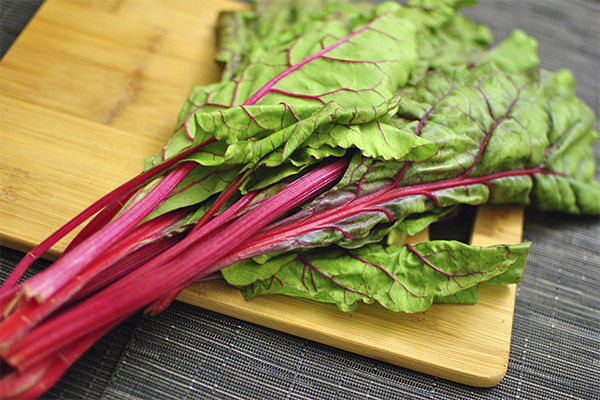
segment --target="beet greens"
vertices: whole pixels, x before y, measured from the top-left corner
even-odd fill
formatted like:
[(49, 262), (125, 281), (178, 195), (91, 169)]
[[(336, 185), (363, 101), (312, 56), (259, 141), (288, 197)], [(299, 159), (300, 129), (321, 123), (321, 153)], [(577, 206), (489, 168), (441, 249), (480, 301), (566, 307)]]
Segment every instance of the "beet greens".
[[(26, 256), (1, 288), (0, 354), (3, 370), (0, 389), (4, 397), (33, 397), (48, 389), (85, 350), (115, 325), (140, 308), (153, 313), (162, 311), (188, 284), (219, 271), (229, 283), (240, 288), (246, 298), (271, 293), (293, 295), (336, 304), (341, 310), (352, 311), (358, 302), (378, 302), (393, 311), (422, 312), (434, 302), (474, 303), (479, 283), (514, 284), (521, 279), (529, 244), (501, 245), (483, 248), (452, 241), (435, 241), (413, 245), (386, 244), (389, 233), (397, 229), (412, 235), (464, 204), (513, 203), (579, 214), (600, 214), (600, 185), (593, 180), (594, 160), (590, 147), (596, 137), (593, 113), (573, 94), (573, 78), (566, 70), (553, 73), (537, 69), (536, 41), (518, 30), (493, 48), (488, 28), (473, 23), (456, 11), (460, 2), (415, 0), (407, 4), (355, 5), (337, 1), (305, 2), (282, 0), (279, 8), (258, 2), (253, 12), (224, 13), (219, 20), (219, 60), (224, 66), (221, 82), (193, 89), (182, 110), (173, 137), (156, 156), (146, 161), (146, 171), (95, 203)], [(96, 213), (51, 268), (18, 284), (24, 271), (53, 244)]]

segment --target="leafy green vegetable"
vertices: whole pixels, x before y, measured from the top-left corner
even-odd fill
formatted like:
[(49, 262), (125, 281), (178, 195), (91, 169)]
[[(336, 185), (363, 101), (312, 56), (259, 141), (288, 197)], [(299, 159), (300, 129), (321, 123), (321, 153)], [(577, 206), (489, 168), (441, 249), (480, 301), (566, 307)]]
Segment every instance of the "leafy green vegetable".
[[(179, 128), (162, 153), (147, 161), (148, 168), (197, 143), (214, 136), (217, 140), (189, 158), (203, 166), (241, 165), (242, 170), (269, 167), (279, 167), (276, 174), (279, 179), (295, 174), (326, 156), (343, 154), (337, 149), (359, 148), (366, 156), (385, 159), (408, 160), (421, 160), (431, 157), (437, 150), (436, 145), (411, 133), (399, 130), (388, 123), (397, 110), (399, 100), (396, 94), (397, 88), (407, 82), (416, 60), (414, 24), (402, 16), (402, 8), (394, 4), (383, 4), (366, 13), (338, 2), (313, 16), (305, 18), (278, 35), (276, 40), (259, 41), (261, 32), (249, 33), (244, 25), (230, 31), (258, 38), (244, 47), (250, 54), (235, 63), (236, 68), (226, 67), (232, 76), (210, 86), (195, 88), (183, 108), (178, 122)], [(244, 184), (245, 190), (257, 189), (273, 182), (273, 178), (267, 183), (250, 180)], [(199, 181), (195, 188), (200, 184), (207, 193), (216, 194), (222, 190), (208, 182)], [(226, 24), (234, 24), (251, 18), (244, 13), (237, 17), (227, 13)], [(172, 204), (164, 207), (170, 209), (190, 205), (180, 197), (167, 200)], [(227, 59), (224, 54), (238, 54), (234, 48), (221, 49), (221, 58)], [(348, 18), (331, 18), (341, 12), (348, 13)], [(224, 39), (225, 46), (237, 41)], [(376, 41), (379, 46), (369, 46)]]
[[(509, 284), (520, 281), (529, 247), (528, 243), (483, 248), (450, 241), (433, 241), (412, 246), (390, 244), (390, 232), (412, 234), (451, 214), (459, 205), (494, 203), (520, 204), (579, 214), (600, 214), (600, 183), (594, 181), (594, 113), (574, 95), (572, 74), (539, 70), (536, 41), (518, 30), (493, 48), (488, 28), (471, 22), (458, 11), (471, 0), (411, 0), (406, 4), (350, 4), (344, 1), (278, 0), (277, 5), (259, 3), (254, 12), (224, 13), (220, 19), (218, 61), (224, 65), (222, 81), (193, 89), (179, 116), (176, 133), (159, 154), (147, 160), (145, 172), (106, 195), (53, 234), (19, 263), (0, 291), (0, 354), (3, 366), (14, 369), (0, 382), (10, 396), (34, 396), (46, 390), (90, 345), (121, 320), (142, 307), (152, 313), (164, 309), (188, 283), (219, 271), (248, 298), (267, 293), (288, 294), (336, 304), (341, 310), (350, 311), (360, 302), (377, 302), (393, 311), (415, 312), (427, 309), (433, 302), (474, 304), (479, 283)], [(33, 260), (95, 213), (58, 261), (43, 272), (19, 284), (19, 280)]]
[[(243, 287), (243, 293), (248, 297), (264, 293), (284, 293), (334, 302), (342, 309), (349, 309), (348, 289), (331, 281), (325, 298), (323, 293), (290, 289), (298, 279), (287, 274), (277, 275), (267, 253), (276, 255), (273, 260), (287, 259), (292, 252), (335, 245), (353, 249), (380, 241), (395, 227), (412, 235), (447, 214), (459, 204), (510, 203), (533, 204), (542, 209), (594, 214), (600, 213), (600, 185), (593, 181), (593, 156), (590, 147), (597, 135), (593, 128), (594, 114), (574, 95), (572, 78), (566, 70), (552, 74), (534, 69), (538, 63), (536, 41), (520, 31), (515, 31), (495, 48), (483, 50), (479, 46), (483, 39), (473, 41), (471, 59), (438, 65), (427, 61), (427, 52), (415, 65), (426, 63), (429, 71), (415, 76), (412, 84), (407, 84), (398, 91), (401, 100), (397, 112), (388, 122), (401, 131), (429, 140), (437, 145), (438, 151), (433, 157), (408, 163), (374, 157), (356, 152), (345, 175), (338, 185), (305, 208), (303, 218), (293, 217), (251, 240), (223, 263), (250, 257), (262, 257), (242, 262), (247, 270), (251, 264), (259, 278), (253, 283), (241, 283), (238, 266), (225, 269), (223, 274), (230, 284)], [(424, 9), (409, 9), (406, 13), (428, 21)], [(452, 301), (472, 301), (475, 295), (452, 296)], [(504, 283), (517, 282), (522, 271), (516, 271)], [(467, 30), (472, 33), (474, 25), (467, 25)], [(426, 35), (416, 36), (422, 41)], [(370, 301), (379, 298), (367, 296)]]
[[(181, 151), (197, 133), (201, 141), (214, 134), (221, 153), (212, 152), (208, 162), (196, 154), (195, 161), (209, 165), (234, 165), (241, 170), (253, 168), (253, 176), (242, 185), (242, 192), (264, 188), (296, 175), (328, 157), (340, 157), (349, 149), (356, 149), (344, 178), (332, 189), (305, 207), (303, 211), (268, 228), (219, 262), (222, 267), (249, 257), (262, 261), (256, 268), (269, 270), (271, 264), (264, 261), (294, 252), (334, 245), (352, 249), (381, 241), (395, 228), (412, 235), (450, 212), (460, 204), (508, 203), (533, 204), (542, 209), (599, 214), (599, 184), (593, 181), (593, 156), (589, 147), (596, 137), (593, 113), (574, 95), (572, 78), (566, 70), (552, 74), (538, 69), (537, 42), (519, 30), (491, 49), (491, 36), (486, 27), (475, 24), (457, 12), (460, 2), (411, 1), (405, 8), (390, 4), (364, 8), (331, 1), (326, 7), (303, 13), (292, 0), (283, 12), (229, 13), (221, 19), (222, 33), (219, 59), (226, 64), (222, 83), (194, 90), (179, 119), (182, 126), (164, 151)], [(180, 201), (185, 191), (164, 203), (167, 210), (193, 203)], [(224, 273), (230, 283), (240, 285), (233, 273)], [(208, 183), (204, 186), (217, 193), (223, 188)], [(365, 46), (359, 38), (379, 46)], [(461, 297), (453, 294), (452, 301), (459, 301)], [(338, 300), (341, 309), (349, 307)]]

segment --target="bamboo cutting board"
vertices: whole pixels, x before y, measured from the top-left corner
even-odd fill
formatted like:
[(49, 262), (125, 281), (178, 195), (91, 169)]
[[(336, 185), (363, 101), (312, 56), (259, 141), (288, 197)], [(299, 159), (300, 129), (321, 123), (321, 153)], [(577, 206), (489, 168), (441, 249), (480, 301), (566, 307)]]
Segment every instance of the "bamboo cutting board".
[[(193, 85), (209, 83), (218, 80), (219, 72), (214, 62), (214, 27), (219, 10), (245, 8), (242, 3), (212, 0), (193, 1), (187, 0), (47, 0), (0, 63), (0, 146), (0, 238), (4, 246), (27, 251), (95, 200), (141, 171), (143, 158), (156, 153), (170, 136), (179, 110)], [(225, 314), (401, 366), (469, 385), (489, 387), (499, 383), (507, 369), (515, 294), (515, 286), (482, 286), (479, 301), (475, 306), (437, 305), (425, 312), (413, 314), (392, 313), (376, 305), (362, 305), (355, 312), (342, 313), (335, 306), (281, 296), (265, 296), (246, 302), (236, 290), (217, 282), (192, 285), (180, 295), (179, 300)], [(479, 207), (472, 237), (472, 244), (515, 243), (521, 241), (522, 209), (509, 207)], [(68, 242), (62, 241), (49, 252), (49, 258), (56, 258)]]

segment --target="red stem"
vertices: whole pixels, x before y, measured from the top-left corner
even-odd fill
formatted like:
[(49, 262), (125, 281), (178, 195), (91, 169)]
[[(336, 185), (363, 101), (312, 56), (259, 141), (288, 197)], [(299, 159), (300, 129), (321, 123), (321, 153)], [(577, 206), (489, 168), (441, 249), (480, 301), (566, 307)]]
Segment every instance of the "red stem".
[(111, 221), (123, 207), (126, 202), (135, 194), (135, 190), (130, 190), (130, 191), (119, 196), (96, 215), (73, 239), (68, 245), (61, 256), (63, 256), (77, 246)]
[(58, 260), (49, 268), (23, 283), (24, 294), (28, 297), (35, 297), (40, 303), (50, 297), (71, 280), (145, 217), (178, 185), (197, 164), (193, 162), (184, 162), (161, 180), (144, 198), (134, 205), (129, 210), (95, 233), (87, 239), (79, 246)]
[[(245, 195), (232, 206), (207, 223), (202, 222), (204, 218), (213, 208), (212, 206), (185, 239), (180, 242), (169, 251), (167, 256), (159, 256), (153, 262), (156, 264), (163, 262), (168, 262), (167, 257), (171, 259), (182, 253), (199, 240), (225, 224), (244, 210), (247, 205), (255, 198), (257, 192), (252, 192)], [(181, 287), (170, 293), (160, 298), (148, 307), (146, 312), (150, 314), (156, 314), (165, 310), (169, 305), (187, 285), (182, 285)]]
[(199, 148), (215, 140), (217, 140), (213, 137), (192, 147), (172, 158), (140, 174), (134, 178), (105, 195), (64, 225), (46, 239), (27, 254), (16, 266), (0, 288), (0, 296), (4, 290), (12, 288), (15, 286), (34, 261), (40, 257), (54, 245), (81, 224), (120, 196), (139, 188), (153, 177), (160, 173), (191, 154)]
[(194, 232), (201, 228), (206, 222), (210, 220), (213, 216), (224, 204), (237, 190), (246, 180), (249, 176), (249, 174), (245, 174), (245, 175), (237, 177), (235, 181), (224, 191), (221, 193), (217, 199), (200, 219), (193, 228), (190, 233)]
[(347, 166), (349, 160), (341, 159), (307, 174), (271, 197), (258, 207), (241, 216), (238, 220), (208, 238), (193, 249), (173, 259), (170, 263), (153, 266), (152, 262), (139, 268), (125, 277), (31, 331), (24, 338), (13, 343), (2, 351), (3, 358), (10, 364), (21, 370), (25, 369), (58, 350), (64, 344), (83, 336), (105, 325), (121, 319), (157, 299), (202, 275), (206, 276), (215, 271), (211, 266), (217, 261), (240, 244), (242, 240), (248, 237), (281, 215), (316, 195), (340, 178)]
[[(0, 343), (4, 346), (24, 334), (53, 312), (72, 301), (81, 298), (115, 280), (139, 266), (169, 247), (173, 244), (174, 240), (166, 240), (149, 247), (148, 243), (152, 243), (168, 234), (173, 227), (188, 213), (188, 209), (181, 209), (153, 219), (139, 226), (102, 255), (88, 267), (54, 294), (46, 301), (40, 304), (34, 299), (29, 299), (16, 311), (11, 314), (3, 323), (0, 332)], [(146, 247), (142, 252), (135, 252), (139, 247)]]
[(119, 323), (108, 324), (97, 330), (68, 345), (56, 354), (41, 360), (30, 368), (23, 371), (15, 371), (3, 377), (0, 381), (0, 391), (3, 399), (33, 399), (38, 397), (44, 393), (58, 381), (69, 367), (87, 351), (90, 347), (115, 326)]
[(177, 235), (172, 235), (148, 244), (128, 255), (124, 258), (115, 263), (109, 268), (104, 270), (100, 273), (91, 281), (78, 291), (71, 300), (71, 302), (79, 300), (117, 280), (131, 272), (140, 266), (145, 264), (177, 243), (181, 240), (181, 236)]

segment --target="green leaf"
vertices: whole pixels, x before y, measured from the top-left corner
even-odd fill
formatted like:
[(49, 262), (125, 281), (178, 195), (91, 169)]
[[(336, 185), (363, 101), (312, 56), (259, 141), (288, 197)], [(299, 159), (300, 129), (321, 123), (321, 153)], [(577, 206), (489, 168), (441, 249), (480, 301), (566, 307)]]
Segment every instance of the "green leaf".
[[(231, 77), (215, 84), (194, 88), (180, 115), (176, 132), (160, 154), (148, 160), (146, 165), (151, 166), (213, 136), (225, 144), (212, 144), (211, 157), (197, 157), (195, 161), (207, 165), (256, 163), (268, 157), (267, 165), (274, 166), (281, 164), (297, 149), (305, 145), (316, 149), (318, 143), (344, 147), (357, 146), (370, 155), (396, 159), (423, 158), (435, 152), (435, 147), (423, 140), (380, 124), (391, 117), (397, 104), (396, 89), (407, 81), (416, 59), (414, 28), (410, 21), (402, 19), (399, 6), (391, 4), (380, 5), (368, 13), (363, 9), (336, 4), (309, 17), (301, 18), (285, 30), (275, 29), (288, 39), (271, 40), (266, 44), (252, 43), (246, 46), (253, 50), (250, 55), (234, 63), (240, 66), (231, 69)], [(253, 36), (247, 28), (253, 24), (251, 16), (245, 14), (224, 16), (224, 30), (248, 39)], [(226, 61), (243, 47), (233, 48), (232, 38), (223, 38), (222, 58)], [(344, 142), (338, 139), (353, 131), (357, 140)], [(310, 144), (305, 142), (314, 134), (321, 135), (322, 139), (313, 139)], [(347, 13), (348, 19), (339, 18), (339, 13)], [(324, 138), (333, 131), (336, 138)], [(414, 154), (410, 153), (413, 146), (419, 148)]]
[(493, 62), (502, 70), (506, 72), (523, 72), (538, 66), (540, 62), (537, 53), (537, 40), (529, 36), (524, 32), (520, 30), (514, 30), (507, 38), (498, 45), (478, 58), (476, 62), (480, 63)]
[(447, 216), (457, 208), (452, 206), (444, 208), (442, 207), (436, 208), (428, 212), (421, 214), (412, 215), (399, 222), (395, 227), (408, 235), (413, 235), (424, 230), (427, 227), (433, 223)]
[(441, 296), (435, 296), (433, 302), (440, 304), (463, 304), (474, 305), (478, 301), (479, 295), (477, 289), (479, 287), (472, 287), (451, 295)]
[(419, 52), (417, 61), (411, 79), (412, 84), (419, 82), (429, 70), (434, 70), (444, 66), (455, 65), (463, 65), (469, 60), (474, 60), (483, 54), (492, 40), (492, 34), (486, 26), (475, 23), (463, 15), (457, 12), (458, 8), (470, 5), (457, 1), (419, 0), (421, 1), (409, 1), (409, 7), (403, 8), (404, 16), (412, 21), (417, 26), (416, 39)]
[(384, 159), (413, 160), (421, 160), (432, 156), (438, 150), (434, 144), (384, 123), (390, 119), (396, 110), (397, 100), (377, 105), (361, 106), (345, 108), (332, 101), (319, 108), (305, 106), (297, 107), (292, 110), (288, 105), (264, 106), (245, 106), (209, 113), (198, 114), (199, 128), (205, 132), (209, 132), (218, 139), (229, 144), (223, 158), (223, 163), (234, 164), (260, 163), (274, 167), (282, 164), (297, 150), (306, 147), (317, 149), (323, 146), (344, 148), (357, 147), (367, 156)]
[[(422, 160), (430, 157), (438, 150), (434, 144), (409, 132), (402, 131), (387, 123), (397, 111), (397, 88), (408, 80), (416, 58), (413, 23), (402, 18), (399, 5), (386, 4), (375, 7), (355, 7), (336, 2), (324, 8), (312, 7), (314, 14), (302, 16), (284, 12), (276, 24), (269, 28), (270, 12), (263, 14), (227, 14), (223, 16), (220, 59), (228, 65), (222, 82), (194, 88), (179, 117), (177, 131), (159, 154), (145, 161), (148, 169), (199, 143), (217, 138), (186, 159), (221, 172), (214, 172), (214, 181), (231, 182), (230, 174), (220, 174), (233, 168), (260, 171), (266, 181), (248, 181), (244, 187), (264, 188), (280, 179), (299, 173), (319, 159), (344, 154), (340, 149), (359, 148), (366, 156), (397, 160)], [(153, 214), (189, 205), (194, 197), (198, 204), (208, 197), (194, 195), (199, 192), (217, 194), (224, 185), (212, 185), (199, 175), (199, 182), (186, 186), (195, 189), (189, 193), (179, 193)], [(296, 2), (290, 2), (296, 10), (302, 7)], [(244, 44), (236, 44), (235, 39), (249, 41)], [(264, 167), (278, 168), (269, 172), (264, 171)], [(375, 40), (379, 46), (370, 46)]]
[(436, 298), (455, 295), (503, 273), (510, 269), (515, 272), (509, 276), (519, 280), (529, 248), (528, 244), (482, 248), (449, 241), (432, 241), (418, 244), (412, 247), (371, 245), (350, 251), (329, 248), (324, 251), (305, 253), (287, 253), (272, 258), (261, 264), (248, 259), (223, 270), (223, 276), (231, 284), (240, 288), (247, 299), (264, 294), (286, 294), (336, 304), (341, 310), (352, 311), (360, 300), (366, 303), (378, 302), (393, 311), (417, 312), (426, 310)]
[(380, 302), (390, 309), (413, 312), (425, 309), (434, 301), (472, 303), (477, 299), (476, 286), (483, 281), (502, 284), (520, 280), (528, 244), (481, 249), (452, 242), (432, 242), (409, 247), (381, 245), (392, 230), (413, 233), (444, 217), (460, 204), (510, 203), (531, 204), (541, 209), (600, 214), (600, 184), (594, 181), (595, 162), (590, 147), (597, 135), (593, 128), (594, 114), (574, 95), (572, 75), (563, 71), (551, 74), (537, 69), (537, 42), (519, 30), (491, 49), (491, 32), (457, 12), (471, 0), (411, 0), (407, 6), (387, 3), (375, 6), (332, 2), (280, 0), (277, 7), (257, 6), (257, 12), (222, 15), (218, 60), (226, 65), (221, 83), (195, 88), (180, 113), (177, 132), (159, 155), (147, 161), (149, 166), (212, 137), (217, 139), (189, 158), (208, 168), (211, 178), (192, 176), (186, 189), (166, 201), (156, 213), (199, 202), (195, 217), (202, 215), (210, 200), (240, 173), (253, 172), (239, 191), (262, 190), (250, 208), (287, 185), (293, 178), (330, 157), (353, 157), (344, 176), (332, 189), (245, 241), (238, 251), (224, 257), (229, 262), (245, 259), (223, 273), (249, 297), (263, 293), (285, 293), (335, 303), (344, 310), (352, 309), (358, 301)]
[(598, 213), (599, 184), (594, 182), (589, 167), (593, 163), (588, 150), (582, 151), (597, 135), (592, 128), (593, 115), (574, 95), (571, 88), (558, 82), (569, 81), (562, 73), (551, 75), (530, 71), (515, 73), (504, 72), (493, 62), (473, 67), (451, 67), (432, 72), (416, 86), (404, 94), (412, 99), (410, 110), (403, 110), (401, 101), (398, 115), (388, 122), (398, 128), (435, 142), (439, 149), (435, 156), (419, 162), (381, 161), (355, 153), (344, 176), (336, 186), (305, 206), (303, 213), (308, 215), (301, 226), (292, 220), (281, 222), (275, 236), (266, 251), (297, 251), (334, 244), (346, 248), (354, 248), (383, 240), (394, 225), (410, 231), (420, 230), (438, 218), (440, 209), (449, 209), (460, 204), (478, 205), (488, 203), (532, 204), (544, 209), (581, 213)]
[[(407, 185), (444, 178), (459, 178), (468, 172), (470, 177), (492, 175), (496, 173), (513, 171), (506, 176), (490, 180), (483, 189), (481, 202), (533, 204), (542, 209), (578, 213), (599, 213), (598, 183), (594, 182), (595, 161), (590, 145), (596, 140), (597, 132), (593, 129), (594, 113), (574, 95), (571, 75), (563, 71), (552, 74), (542, 72), (506, 73), (495, 64), (483, 64), (474, 69), (461, 67), (447, 68), (432, 73), (415, 87), (401, 92), (406, 100), (399, 108), (399, 119), (391, 122), (401, 129), (411, 130), (437, 144), (440, 150), (434, 157), (423, 162), (411, 164), (405, 171), (402, 183)], [(527, 59), (534, 50), (532, 46), (516, 46), (511, 52), (523, 51), (522, 59)]]

